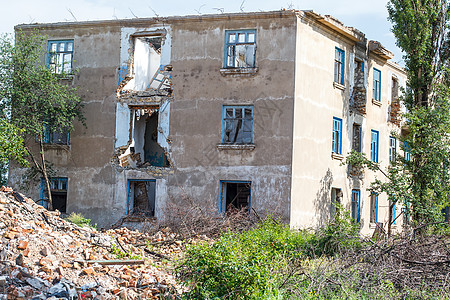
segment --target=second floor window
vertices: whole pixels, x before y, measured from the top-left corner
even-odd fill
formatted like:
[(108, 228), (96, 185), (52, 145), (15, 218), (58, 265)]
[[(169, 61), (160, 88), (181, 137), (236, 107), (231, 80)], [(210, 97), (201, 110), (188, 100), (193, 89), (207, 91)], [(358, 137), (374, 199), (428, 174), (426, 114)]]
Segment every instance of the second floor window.
[(225, 68), (255, 68), (256, 44), (256, 30), (227, 30), (225, 34), (226, 35), (225, 48)]
[(353, 124), (353, 135), (352, 146), (352, 150), (354, 150), (358, 152), (361, 152), (361, 125), (357, 124)]
[(333, 118), (333, 123), (332, 142), (332, 152), (333, 152), (337, 154), (342, 154), (342, 119), (334, 117)]
[(373, 99), (379, 101), (381, 101), (381, 71), (375, 68), (373, 70)]
[(375, 130), (372, 130), (371, 133), (371, 161), (378, 163), (378, 148), (379, 136), (379, 132)]
[(345, 51), (336, 47), (335, 50), (334, 72), (334, 82), (344, 85), (344, 81), (345, 61)]
[(64, 40), (60, 41), (48, 41), (48, 54), (47, 63), (52, 72), (56, 74), (66, 74), (72, 72), (73, 54), (73, 44), (74, 46), (73, 40)]
[(227, 144), (251, 144), (253, 141), (252, 137), (253, 129), (253, 106), (223, 106), (222, 133), (222, 143)]
[(410, 161), (411, 159), (411, 148), (405, 140), (404, 145), (404, 157), (405, 161)]
[(65, 145), (69, 145), (69, 130), (66, 128), (60, 129), (62, 130), (52, 131), (46, 127), (44, 129), (44, 133), (43, 140), (44, 144), (52, 144)]
[(389, 140), (389, 162), (391, 163), (395, 163), (396, 159), (396, 138), (391, 136)]

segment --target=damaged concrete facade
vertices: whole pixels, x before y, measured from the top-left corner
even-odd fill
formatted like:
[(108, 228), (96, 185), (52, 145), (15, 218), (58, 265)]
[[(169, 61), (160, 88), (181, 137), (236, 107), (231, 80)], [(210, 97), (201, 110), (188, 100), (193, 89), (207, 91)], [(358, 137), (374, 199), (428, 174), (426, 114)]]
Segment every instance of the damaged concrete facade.
[[(345, 26), (329, 16), (322, 16), (309, 11), (266, 12), (28, 25), (17, 26), (23, 30), (38, 28), (53, 41), (73, 41), (73, 69), (78, 70), (70, 80), (78, 89), (85, 102), (86, 129), (77, 123), (67, 146), (48, 145), (47, 156), (54, 165), (60, 182), (66, 182), (67, 212), (76, 211), (106, 227), (125, 216), (147, 216), (162, 220), (172, 213), (198, 206), (217, 214), (235, 208), (248, 208), (262, 215), (269, 213), (280, 216), (295, 227), (319, 225), (331, 217), (332, 198), (338, 197), (345, 206), (352, 208), (352, 190), (360, 190), (361, 203), (367, 202), (366, 190), (374, 174), (351, 175), (348, 168), (340, 165), (342, 157), (351, 149), (353, 124), (359, 125), (361, 152), (370, 151), (372, 127), (380, 133), (380, 161), (384, 162), (387, 146), (382, 143), (392, 130), (399, 131), (399, 106), (391, 105), (391, 77), (402, 87), (405, 82), (405, 71), (389, 61), (390, 53), (378, 43), (367, 40), (361, 32)], [(333, 120), (341, 121), (339, 153), (333, 152)], [(369, 231), (369, 205), (359, 204), (363, 231)], [(381, 98), (372, 100), (374, 67), (381, 72), (381, 85), (375, 89)], [(9, 181), (14, 186), (20, 183), (23, 170), (13, 169)], [(385, 217), (380, 206), (378, 221)], [(385, 203), (380, 194), (378, 204)], [(40, 196), (36, 187), (33, 197)]]

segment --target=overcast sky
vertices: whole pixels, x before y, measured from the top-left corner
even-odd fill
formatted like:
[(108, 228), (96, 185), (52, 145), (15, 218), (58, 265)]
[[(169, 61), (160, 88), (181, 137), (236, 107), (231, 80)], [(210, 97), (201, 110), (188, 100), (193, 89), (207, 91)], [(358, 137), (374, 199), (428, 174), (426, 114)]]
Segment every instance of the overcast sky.
[(386, 0), (280, 0), (230, 0), (216, 0), (210, 1), (200, 0), (118, 0), (3, 0), (5, 2), (2, 6), (2, 17), (0, 21), (0, 32), (13, 32), (13, 27), (18, 24), (31, 23), (38, 23), (114, 19), (124, 19), (138, 17), (153, 17), (157, 14), (163, 16), (206, 14), (225, 12), (239, 12), (242, 8), (244, 12), (278, 10), (283, 8), (290, 9), (313, 10), (324, 15), (329, 14), (337, 18), (347, 26), (354, 27), (365, 33), (367, 38), (380, 41), (383, 45), (395, 54), (394, 61), (401, 62), (401, 53), (395, 45), (394, 37), (390, 30), (391, 26), (387, 19)]

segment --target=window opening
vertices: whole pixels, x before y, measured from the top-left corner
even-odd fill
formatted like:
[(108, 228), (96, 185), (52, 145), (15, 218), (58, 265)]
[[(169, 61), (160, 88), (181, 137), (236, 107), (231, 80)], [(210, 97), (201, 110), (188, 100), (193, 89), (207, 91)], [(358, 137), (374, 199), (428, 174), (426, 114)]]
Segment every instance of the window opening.
[(358, 152), (361, 152), (361, 125), (357, 124), (353, 124), (353, 133), (352, 146), (352, 150), (354, 150)]
[(226, 42), (225, 43), (225, 68), (255, 68), (256, 44), (256, 30), (227, 30), (225, 33)]
[(140, 214), (149, 217), (155, 217), (155, 208), (156, 186), (156, 180), (128, 180), (128, 193), (127, 198), (128, 208), (127, 213), (131, 212), (131, 214)]
[(227, 144), (251, 144), (253, 140), (252, 141), (253, 127), (253, 106), (223, 106), (222, 138), (222, 143)]
[(337, 154), (341, 154), (342, 152), (342, 119), (337, 118), (333, 116), (333, 124), (332, 143), (332, 152), (336, 153)]
[(378, 163), (378, 148), (379, 136), (379, 132), (374, 130), (371, 130), (371, 161)]
[[(49, 178), (50, 182), (50, 190), (52, 198), (53, 204), (53, 209), (61, 212), (66, 214), (67, 201), (68, 177), (55, 177), (53, 178)], [(44, 178), (41, 178), (41, 189), (40, 193), (41, 203), (44, 207), (48, 207), (47, 201), (45, 201), (48, 197), (45, 190), (45, 182)]]
[(378, 194), (372, 193), (370, 197), (370, 223), (377, 223), (378, 221)]
[(381, 71), (375, 68), (373, 70), (373, 99), (379, 101), (381, 101)]
[(351, 211), (351, 215), (353, 220), (357, 222), (360, 222), (360, 190), (355, 190), (352, 190), (352, 194)]
[(345, 51), (336, 47), (335, 50), (334, 72), (334, 82), (344, 85), (344, 81), (345, 77), (344, 78), (345, 70)]
[(228, 212), (234, 210), (239, 210), (244, 209), (248, 210), (250, 208), (251, 190), (251, 181), (221, 181), (221, 212)]
[(48, 50), (47, 63), (51, 71), (56, 74), (66, 74), (72, 72), (73, 54), (73, 48), (74, 44), (73, 40), (63, 40), (59, 41), (48, 41)]
[(342, 204), (342, 200), (343, 194), (341, 189), (337, 188), (332, 188), (331, 193), (331, 198), (330, 215), (332, 219), (336, 217), (339, 212), (338, 210), (338, 206)]

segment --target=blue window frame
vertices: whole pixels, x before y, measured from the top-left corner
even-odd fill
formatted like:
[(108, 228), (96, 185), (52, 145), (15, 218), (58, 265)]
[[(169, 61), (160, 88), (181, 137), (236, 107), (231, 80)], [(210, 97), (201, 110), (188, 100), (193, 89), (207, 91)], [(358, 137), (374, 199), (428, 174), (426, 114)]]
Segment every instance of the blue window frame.
[(52, 132), (48, 127), (44, 125), (43, 140), (44, 144), (52, 144), (65, 145), (69, 145), (69, 139), (70, 137), (68, 128), (63, 128), (60, 130), (54, 131)]
[(370, 223), (374, 223), (378, 222), (378, 194), (374, 193), (372, 193), (370, 197)]
[[(126, 214), (129, 214), (131, 212), (136, 213), (140, 213), (151, 217), (155, 216), (156, 189), (156, 179), (127, 179), (127, 201)], [(138, 204), (134, 202), (138, 198), (142, 198), (142, 194), (143, 195), (147, 194), (147, 199), (145, 199)], [(141, 187), (141, 190), (140, 196), (136, 197), (136, 191), (140, 190)], [(140, 187), (138, 186), (141, 182), (143, 185)]]
[(373, 70), (373, 99), (379, 101), (381, 101), (381, 71), (375, 68)]
[(231, 209), (247, 209), (250, 214), (251, 202), (251, 181), (227, 180), (220, 180), (219, 191), (219, 212), (224, 213)]
[(345, 51), (341, 49), (336, 47), (335, 50), (334, 72), (334, 82), (344, 85), (345, 73)]
[(378, 163), (378, 159), (379, 141), (379, 132), (375, 130), (371, 130), (371, 161)]
[[(50, 184), (50, 192), (52, 196), (53, 204), (53, 209), (57, 209), (62, 212), (66, 212), (67, 193), (68, 185), (68, 177), (53, 177), (49, 178)], [(47, 207), (47, 201), (44, 201), (49, 198), (45, 191), (46, 187), (44, 178), (41, 178), (40, 185), (40, 204), (45, 207)]]
[(404, 145), (404, 157), (405, 161), (410, 161), (411, 159), (411, 149), (407, 142), (405, 140)]
[(225, 30), (225, 55), (224, 68), (255, 68), (256, 48), (256, 29), (249, 29), (245, 30)]
[(390, 136), (389, 141), (389, 162), (391, 163), (395, 163), (396, 159), (396, 146), (397, 142), (395, 137)]
[(392, 218), (392, 221), (391, 219), (392, 224), (396, 224), (396, 203), (395, 203), (392, 208), (391, 214)]
[(356, 221), (356, 222), (360, 222), (360, 190), (355, 189), (353, 190), (352, 191), (352, 196), (351, 209), (351, 213), (352, 219)]
[(232, 106), (224, 105), (222, 112), (222, 143), (227, 144), (251, 144), (253, 141), (253, 106)]
[(48, 47), (47, 64), (54, 74), (67, 74), (72, 72), (73, 56), (73, 52), (74, 40), (60, 40), (58, 41), (48, 41)]
[(342, 154), (342, 119), (335, 117), (333, 117), (333, 123), (332, 142), (332, 152), (336, 153), (337, 154)]

